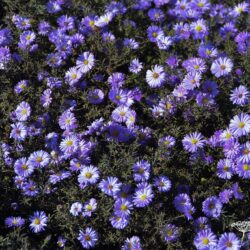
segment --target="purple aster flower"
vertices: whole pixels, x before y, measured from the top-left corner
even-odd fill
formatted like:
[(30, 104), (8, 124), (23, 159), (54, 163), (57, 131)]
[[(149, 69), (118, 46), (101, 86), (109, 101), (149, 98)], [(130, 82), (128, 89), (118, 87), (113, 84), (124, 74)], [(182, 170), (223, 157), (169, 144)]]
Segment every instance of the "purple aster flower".
[(235, 5), (233, 10), (235, 15), (238, 16), (245, 12), (248, 12), (249, 10), (249, 4), (246, 2), (240, 2), (242, 3), (238, 3), (236, 6)]
[(132, 168), (133, 173), (133, 177), (136, 182), (147, 181), (149, 179), (150, 175), (150, 171), (151, 167), (147, 160), (142, 160), (135, 163)]
[(173, 30), (174, 28), (174, 30), (176, 34), (176, 38), (179, 39), (188, 39), (190, 37), (191, 33), (190, 27), (189, 24), (181, 22), (176, 24), (175, 23)]
[(90, 184), (94, 184), (98, 181), (99, 177), (99, 171), (97, 167), (90, 165), (91, 166), (86, 166), (82, 168), (80, 174), (78, 176), (78, 182), (81, 184), (86, 184), (84, 185)]
[(77, 238), (81, 243), (84, 248), (87, 249), (93, 248), (98, 240), (98, 235), (96, 231), (90, 227), (87, 227), (85, 231), (80, 230), (79, 233), (78, 238)]
[(218, 88), (218, 84), (216, 82), (207, 80), (205, 81), (204, 82), (202, 86), (202, 90), (206, 93), (213, 97), (216, 97), (217, 96), (219, 92)]
[(131, 202), (129, 200), (122, 198), (121, 199), (117, 199), (115, 202), (114, 207), (114, 214), (119, 217), (128, 217), (130, 214), (130, 210), (132, 210), (133, 206)]
[(245, 144), (241, 145), (239, 157), (238, 158), (239, 162), (245, 163), (249, 163), (250, 161), (250, 141), (247, 141)]
[(210, 223), (207, 217), (200, 217), (198, 218), (194, 221), (194, 223), (195, 231), (198, 232), (205, 229), (210, 229)]
[(160, 65), (155, 65), (151, 70), (147, 70), (146, 75), (146, 80), (148, 84), (151, 88), (161, 87), (165, 81), (166, 75), (166, 74), (163, 67)]
[(130, 102), (128, 102), (129, 98), (128, 96), (128, 92), (122, 89), (116, 88), (112, 88), (109, 93), (109, 99), (116, 104), (119, 105), (129, 106)]
[(222, 250), (239, 250), (241, 247), (241, 243), (237, 236), (233, 233), (229, 232), (231, 233), (224, 232), (219, 239), (218, 244), (218, 248)]
[(10, 135), (10, 138), (13, 138), (14, 140), (21, 141), (25, 140), (26, 136), (27, 138), (28, 133), (28, 129), (25, 125), (25, 124), (21, 122), (18, 122), (14, 124), (11, 124), (11, 128), (12, 128)]
[(44, 36), (48, 34), (51, 29), (51, 27), (49, 23), (43, 20), (43, 21), (40, 22), (38, 26), (38, 34)]
[(48, 105), (50, 105), (52, 101), (52, 97), (51, 96), (52, 92), (51, 89), (46, 89), (42, 94), (41, 98), (41, 102), (42, 106), (46, 108), (50, 106)]
[(101, 182), (100, 182), (98, 186), (101, 190), (104, 193), (110, 196), (113, 196), (119, 192), (122, 184), (119, 182), (118, 178), (114, 177), (107, 177), (106, 181), (104, 178)]
[(64, 248), (65, 246), (65, 244), (67, 240), (65, 239), (61, 236), (59, 236), (57, 240), (57, 246), (60, 248)]
[(120, 229), (120, 230), (125, 228), (128, 225), (129, 221), (129, 217), (124, 217), (126, 216), (121, 217), (114, 214), (110, 217), (109, 221), (110, 220), (112, 227), (116, 229)]
[(203, 148), (205, 141), (200, 133), (196, 132), (195, 132), (188, 135), (186, 135), (182, 141), (184, 149), (191, 153), (196, 152), (199, 148)]
[(143, 68), (143, 64), (136, 58), (132, 60), (129, 67), (129, 71), (135, 74), (139, 73), (142, 69)]
[(235, 198), (240, 200), (244, 198), (244, 195), (241, 189), (238, 184), (239, 183), (234, 183), (232, 187), (233, 194)]
[(204, 73), (206, 70), (206, 65), (204, 59), (200, 58), (191, 58), (187, 60), (185, 60), (182, 64), (182, 66), (189, 72), (195, 72)]
[(162, 50), (167, 50), (170, 46), (171, 44), (172, 46), (173, 41), (172, 37), (168, 36), (160, 36), (157, 40), (156, 42), (159, 49)]
[(221, 191), (219, 194), (220, 201), (224, 204), (230, 203), (229, 202), (233, 195), (233, 191), (229, 189), (224, 189), (226, 190)]
[(235, 139), (231, 139), (230, 141), (230, 139), (225, 142), (224, 141), (223, 150), (225, 157), (232, 159), (236, 157), (237, 157), (240, 152), (240, 146), (239, 142)]
[(19, 217), (15, 217), (11, 216), (12, 217), (7, 217), (5, 220), (5, 225), (9, 228), (16, 228), (21, 227), (25, 224), (25, 220), (23, 218)]
[(67, 15), (64, 15), (60, 16), (57, 20), (57, 24), (60, 26), (58, 27), (64, 31), (70, 30), (74, 29), (75, 25), (74, 24), (74, 18), (72, 17), (68, 17)]
[(158, 176), (160, 177), (156, 177), (154, 181), (154, 186), (157, 187), (158, 191), (161, 192), (168, 192), (171, 188), (172, 184), (168, 177), (164, 176)]
[(19, 159), (15, 161), (14, 168), (16, 174), (22, 177), (27, 177), (31, 175), (34, 171), (34, 167), (30, 164), (29, 163), (25, 157), (21, 158), (19, 158)]
[(222, 76), (224, 76), (228, 75), (231, 71), (233, 67), (233, 64), (230, 58), (225, 57), (223, 58), (221, 57), (212, 62), (211, 70), (212, 74), (213, 74), (218, 78)]
[(127, 118), (127, 113), (129, 112), (129, 108), (125, 106), (120, 106), (116, 108), (112, 113), (112, 120), (116, 122), (123, 123), (121, 122), (126, 122)]
[(208, 35), (209, 31), (208, 33), (208, 28), (206, 24), (206, 21), (203, 19), (198, 19), (198, 20), (191, 23), (190, 26), (191, 31), (193, 35), (193, 37), (195, 40), (198, 39), (206, 39), (204, 38)]
[(68, 155), (72, 155), (74, 152), (75, 154), (78, 149), (79, 142), (77, 136), (75, 135), (70, 135), (68, 136), (61, 141), (60, 146), (59, 146), (61, 151), (66, 154)]
[(182, 193), (175, 196), (174, 200), (173, 204), (174, 202), (174, 207), (175, 207), (177, 211), (182, 212), (184, 212), (186, 206), (187, 206), (191, 205), (191, 201), (189, 196), (185, 193)]
[(96, 211), (97, 207), (97, 204), (96, 199), (92, 198), (90, 200), (85, 203), (83, 208), (84, 210), (82, 214), (85, 218), (85, 216), (90, 217), (91, 217), (92, 213)]
[(149, 41), (153, 42), (157, 42), (158, 39), (162, 36), (164, 36), (164, 32), (163, 31), (159, 26), (153, 25), (154, 26), (150, 26), (147, 28), (147, 32)]
[(196, 72), (189, 72), (185, 77), (182, 82), (182, 86), (188, 90), (193, 90), (195, 88), (200, 86), (201, 74), (202, 73)]
[(218, 54), (218, 50), (213, 46), (209, 44), (205, 44), (201, 43), (201, 45), (199, 47), (198, 53), (201, 58), (209, 59), (210, 58), (216, 58)]
[(166, 224), (161, 230), (160, 232), (164, 240), (164, 241), (169, 242), (176, 241), (179, 236), (179, 231), (178, 227), (177, 227), (173, 224)]
[(119, 72), (116, 72), (114, 73), (110, 76), (108, 78), (108, 82), (112, 87), (113, 88), (120, 88), (125, 82), (125, 76), (124, 74)]
[(28, 164), (33, 165), (31, 166), (42, 168), (46, 166), (50, 163), (50, 155), (45, 151), (41, 150), (33, 152), (31, 155), (30, 155), (28, 160)]
[(21, 185), (21, 189), (23, 190), (24, 194), (25, 195), (33, 197), (37, 196), (37, 195), (39, 192), (39, 190), (36, 183), (31, 180), (28, 180), (30, 181), (24, 183), (22, 187)]
[(84, 52), (83, 54), (78, 57), (76, 62), (77, 68), (78, 70), (79, 68), (80, 72), (85, 74), (86, 73), (92, 69), (94, 67), (95, 61), (94, 55), (90, 52)]
[(104, 94), (102, 90), (100, 89), (95, 89), (93, 90), (88, 92), (88, 99), (90, 103), (94, 104), (98, 104), (102, 103), (102, 102), (104, 98)]
[(74, 129), (77, 128), (77, 121), (74, 115), (71, 111), (72, 110), (66, 110), (59, 118), (59, 125), (61, 129), (69, 130), (69, 131)]
[(83, 74), (77, 67), (72, 67), (66, 72), (65, 77), (65, 79), (67, 83), (71, 86), (72, 86), (79, 82), (79, 81)]
[(20, 121), (26, 121), (29, 117), (31, 113), (31, 108), (29, 104), (26, 102), (24, 101), (20, 103), (17, 107), (15, 111), (15, 114), (19, 122)]
[(142, 250), (140, 240), (141, 239), (137, 236), (132, 236), (131, 238), (127, 238), (125, 241), (124, 245), (121, 248), (121, 250)]
[(240, 136), (246, 135), (250, 133), (250, 115), (243, 113), (238, 114), (240, 115), (236, 115), (231, 119), (229, 127), (230, 131), (234, 134), (233, 135), (241, 137)]
[(194, 239), (194, 245), (195, 245), (197, 250), (205, 250), (212, 249), (212, 247), (216, 247), (217, 245), (217, 241), (216, 236), (210, 229), (206, 229), (198, 232)]
[(34, 42), (36, 38), (36, 34), (34, 32), (30, 31), (24, 31), (20, 36), (20, 43), (19, 41), (18, 45), (21, 49), (25, 49), (29, 46)]
[(72, 174), (68, 171), (60, 171), (54, 174), (51, 174), (49, 177), (49, 182), (53, 184), (55, 184), (65, 179), (70, 177), (71, 175)]
[(231, 179), (233, 175), (234, 171), (234, 165), (232, 161), (233, 160), (227, 159), (221, 159), (217, 164), (217, 172), (216, 172), (218, 177), (224, 179)]
[(70, 210), (70, 214), (74, 215), (72, 216), (77, 216), (81, 214), (82, 212), (83, 207), (82, 203), (78, 202), (75, 202), (71, 205)]
[(135, 39), (129, 38), (125, 38), (123, 42), (123, 44), (124, 46), (129, 48), (132, 49), (138, 49), (139, 47), (139, 43), (134, 40)]
[(246, 32), (241, 32), (235, 37), (235, 41), (237, 44), (237, 49), (240, 54), (247, 54), (247, 52), (250, 47), (250, 33)]
[(133, 197), (133, 204), (137, 207), (144, 207), (149, 205), (153, 199), (154, 195), (152, 190), (152, 186), (149, 184), (144, 183), (146, 184), (140, 185), (139, 185), (136, 190)]
[(250, 179), (250, 163), (241, 163), (239, 162), (236, 166), (235, 170), (238, 175), (244, 179)]
[(232, 90), (230, 95), (230, 99), (234, 105), (235, 104), (241, 106), (243, 106), (249, 103), (249, 92), (247, 88), (243, 85), (240, 85), (240, 86)]
[(218, 218), (220, 216), (222, 208), (222, 204), (220, 200), (215, 196), (210, 196), (212, 197), (209, 197), (205, 200), (203, 201), (202, 206), (202, 210), (205, 214), (205, 215), (209, 217)]
[(96, 26), (101, 28), (106, 26), (111, 22), (114, 17), (114, 14), (111, 12), (107, 12), (103, 15), (102, 15), (98, 18), (97, 19), (95, 23)]
[(27, 89), (28, 85), (28, 81), (26, 80), (21, 80), (23, 81), (19, 81), (16, 85), (14, 89), (14, 90), (16, 94), (20, 94), (22, 92), (26, 89)]
[(176, 68), (178, 66), (179, 62), (178, 58), (175, 56), (171, 56), (167, 58), (166, 62), (168, 66), (172, 69)]
[(45, 230), (46, 225), (47, 227), (47, 222), (48, 218), (45, 213), (46, 212), (40, 211), (35, 211), (33, 215), (29, 217), (29, 221), (31, 222), (29, 226), (30, 226), (30, 228), (34, 233), (38, 233)]
[(175, 142), (175, 138), (171, 136), (168, 135), (164, 137), (159, 139), (159, 140), (158, 144), (161, 145), (162, 145), (167, 148), (170, 148), (174, 146), (176, 141)]
[(8, 28), (4, 28), (0, 30), (0, 47), (3, 46), (7, 46), (11, 43), (13, 38), (12, 35), (11, 30), (8, 29)]
[(160, 9), (153, 8), (149, 9), (148, 14), (148, 15), (151, 21), (160, 22), (164, 20), (165, 18), (164, 12)]
[(103, 41), (107, 43), (111, 43), (111, 42), (115, 41), (115, 37), (112, 33), (108, 32), (104, 32), (102, 35), (102, 37)]

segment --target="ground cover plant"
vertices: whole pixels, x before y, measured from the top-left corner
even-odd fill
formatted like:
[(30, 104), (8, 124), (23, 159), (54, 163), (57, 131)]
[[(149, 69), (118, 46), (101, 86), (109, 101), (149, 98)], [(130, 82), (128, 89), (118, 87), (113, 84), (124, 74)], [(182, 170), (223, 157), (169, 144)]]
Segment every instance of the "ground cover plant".
[(245, 1), (173, 0), (123, 0), (119, 1), (97, 0), (1, 0), (0, 5), (0, 88), (0, 249), (65, 249), (136, 250), (140, 249), (153, 250), (169, 249), (184, 250), (226, 250), (249, 249), (250, 231), (250, 203), (249, 190), (250, 178), (249, 51), (250, 44), (249, 21), (249, 4)]

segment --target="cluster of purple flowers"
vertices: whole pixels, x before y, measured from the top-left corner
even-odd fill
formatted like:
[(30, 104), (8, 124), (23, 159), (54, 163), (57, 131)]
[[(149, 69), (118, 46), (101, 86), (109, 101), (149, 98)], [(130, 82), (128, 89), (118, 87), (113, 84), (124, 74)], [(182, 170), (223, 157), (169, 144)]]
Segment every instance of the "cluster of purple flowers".
[[(234, 232), (225, 232), (219, 235), (213, 232), (212, 219), (219, 220), (221, 215), (232, 199), (243, 200), (244, 194), (240, 188), (241, 181), (250, 180), (250, 141), (249, 88), (241, 79), (242, 71), (236, 67), (240, 63), (235, 61), (231, 53), (226, 54), (220, 41), (213, 40), (211, 36), (216, 31), (224, 39), (230, 37), (239, 55), (246, 56), (250, 45), (250, 33), (237, 28), (237, 22), (245, 13), (249, 13), (249, 4), (245, 1), (231, 8), (225, 4), (213, 4), (208, 0), (137, 0), (129, 7), (120, 2), (112, 1), (105, 7), (105, 11), (98, 15), (87, 15), (83, 17), (70, 16), (61, 11), (72, 8), (72, 2), (67, 0), (48, 0), (46, 7), (47, 15), (54, 16), (54, 21), (40, 20), (37, 25), (29, 18), (19, 15), (13, 15), (11, 21), (15, 31), (6, 28), (0, 29), (0, 70), (4, 72), (13, 63), (21, 64), (25, 55), (34, 56), (42, 50), (44, 39), (52, 46), (44, 58), (44, 67), (37, 72), (37, 81), (42, 89), (36, 105), (27, 97), (28, 90), (36, 87), (28, 75), (14, 82), (13, 93), (19, 101), (9, 115), (9, 141), (0, 143), (5, 164), (13, 169), (13, 182), (15, 186), (25, 198), (34, 199), (42, 195), (50, 195), (60, 188), (60, 184), (69, 180), (75, 182), (80, 193), (95, 187), (97, 192), (83, 200), (74, 200), (66, 212), (74, 219), (87, 219), (98, 214), (99, 204), (99, 195), (112, 199), (113, 205), (109, 217), (105, 218), (114, 229), (122, 230), (129, 226), (133, 213), (142, 213), (161, 197), (170, 199), (175, 210), (189, 222), (196, 234), (192, 243), (198, 250), (215, 249), (240, 249), (242, 243)], [(125, 181), (120, 176), (104, 175), (101, 167), (93, 156), (96, 149), (103, 143), (128, 144), (136, 141), (143, 150), (149, 145), (154, 144), (154, 150), (162, 149), (162, 158), (170, 158), (175, 149), (188, 156), (190, 161), (187, 165), (200, 158), (209, 165), (216, 165), (213, 177), (228, 184), (227, 188), (223, 187), (197, 204), (190, 191), (176, 192), (175, 180), (167, 174), (157, 173), (154, 168), (157, 164), (143, 155), (139, 155), (130, 166), (130, 179)], [(205, 111), (218, 110), (220, 94), (231, 77), (238, 79), (226, 96), (236, 111), (232, 112), (227, 125), (212, 132), (213, 136), (207, 136), (198, 128), (194, 127), (188, 132), (168, 130), (151, 126), (145, 119), (167, 124), (176, 119), (182, 108), (191, 105)], [(120, 37), (112, 27), (117, 20), (130, 29), (140, 28), (140, 24), (128, 19), (126, 14), (131, 11), (136, 14), (140, 11), (147, 13), (144, 17), (148, 23), (143, 36)], [(94, 248), (101, 237), (98, 230), (89, 226), (82, 229), (79, 221), (78, 228), (78, 240), (84, 249)], [(30, 230), (34, 233), (45, 231), (50, 220), (49, 211), (36, 211), (28, 217)], [(182, 233), (177, 223), (164, 222), (159, 232), (164, 243), (176, 242)], [(106, 60), (108, 48), (114, 48), (130, 55), (129, 60), (117, 65), (108, 57), (107, 69), (103, 69), (103, 64)], [(136, 235), (127, 235), (121, 250), (142, 249), (143, 241)], [(9, 228), (24, 227), (26, 219), (19, 216), (5, 217), (5, 225)], [(197, 45), (188, 58), (184, 58), (175, 48), (189, 42)], [(86, 113), (92, 108), (96, 118), (83, 124), (79, 112), (83, 106)], [(153, 50), (157, 56), (152, 60), (142, 56), (140, 50), (145, 50), (144, 45)], [(61, 249), (68, 243), (62, 235), (57, 235), (57, 244)], [(103, 45), (102, 49), (91, 46), (90, 42), (98, 37)], [(215, 160), (206, 155), (213, 150), (220, 150), (220, 156)], [(153, 143), (154, 132), (157, 128), (163, 130)], [(55, 103), (62, 93), (71, 98), (62, 98), (61, 103)], [(40, 185), (37, 176), (44, 176), (45, 185)], [(26, 148), (30, 141), (39, 141), (44, 141)], [(12, 33), (18, 32), (18, 40), (14, 41)], [(81, 115), (89, 121), (89, 117), (82, 111)], [(183, 112), (183, 117), (188, 119), (188, 113)], [(51, 116), (51, 109), (57, 116)], [(60, 109), (53, 108), (54, 103)], [(204, 215), (199, 217), (197, 211)]]

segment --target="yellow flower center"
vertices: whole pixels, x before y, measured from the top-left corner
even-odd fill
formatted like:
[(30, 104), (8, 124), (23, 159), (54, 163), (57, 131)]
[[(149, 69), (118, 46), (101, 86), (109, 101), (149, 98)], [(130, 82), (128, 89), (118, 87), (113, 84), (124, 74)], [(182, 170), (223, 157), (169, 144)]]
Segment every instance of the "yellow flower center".
[(143, 201), (148, 197), (146, 196), (148, 195), (144, 194), (142, 195), (141, 196), (141, 200)]
[(229, 169), (229, 167), (228, 166), (224, 166), (223, 169), (224, 171), (228, 171)]
[(127, 210), (127, 206), (123, 204), (122, 206), (121, 204), (121, 209), (122, 211), (126, 211)]
[(196, 143), (197, 145), (198, 140), (196, 139), (191, 139), (191, 143), (195, 145)]
[(21, 113), (23, 115), (25, 115), (29, 112), (25, 109), (23, 109)]
[(157, 33), (155, 32), (153, 32), (152, 35), (155, 39), (157, 37)]
[(169, 231), (168, 229), (166, 233), (168, 237), (171, 237), (173, 235), (173, 231), (170, 229)]
[(72, 140), (68, 140), (66, 143), (67, 144), (65, 145), (69, 147), (73, 145), (73, 141)]
[(88, 65), (88, 63), (89, 63), (87, 59), (85, 59), (83, 63), (85, 64), (83, 65)]
[(202, 26), (198, 25), (197, 27), (196, 25), (196, 31), (200, 32), (201, 30), (202, 32)]
[(92, 28), (94, 25), (94, 21), (89, 21), (89, 24)]
[(169, 103), (166, 104), (166, 109), (169, 110), (172, 108), (172, 105)]
[(92, 206), (91, 205), (87, 205), (87, 207), (86, 207), (88, 211), (92, 211)]
[(204, 238), (202, 241), (204, 245), (208, 245), (209, 243), (209, 239), (208, 238)]
[(27, 170), (28, 168), (29, 167), (25, 164), (23, 164), (21, 168), (24, 170)]
[(87, 177), (89, 180), (92, 176), (92, 173), (88, 172), (85, 174), (86, 179)]
[(38, 163), (42, 162), (42, 157), (37, 157), (36, 160)]
[(77, 74), (74, 73), (71, 75), (72, 79), (76, 79), (77, 78)]
[(247, 155), (247, 153), (248, 155), (250, 151), (248, 149), (244, 149), (243, 152), (243, 154)]
[(121, 111), (120, 114), (120, 116), (125, 116), (126, 113), (123, 111)]
[(239, 124), (239, 128), (244, 128), (245, 124), (244, 122), (240, 122)]
[(88, 235), (86, 235), (85, 238), (86, 241), (90, 241), (91, 239), (92, 238)]
[(39, 225), (40, 223), (40, 221), (37, 217), (34, 221), (35, 226), (36, 225)]
[(28, 34), (26, 37), (26, 40), (30, 40), (31, 38), (30, 34), (29, 36)]
[(222, 64), (221, 67), (220, 65), (221, 70), (225, 70), (226, 68), (226, 66)]
[(250, 166), (247, 164), (243, 165), (244, 172), (245, 171), (249, 171), (250, 170)]
[(198, 3), (198, 7), (203, 7), (204, 5), (204, 3), (200, 2)]
[(154, 74), (153, 72), (153, 78), (156, 79), (159, 77), (159, 74), (155, 72)]

